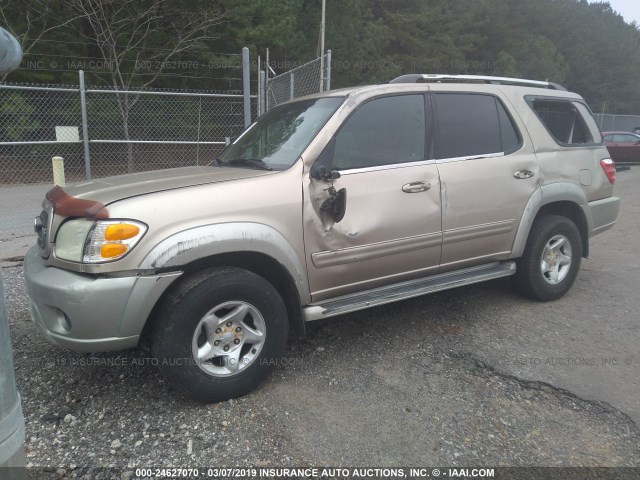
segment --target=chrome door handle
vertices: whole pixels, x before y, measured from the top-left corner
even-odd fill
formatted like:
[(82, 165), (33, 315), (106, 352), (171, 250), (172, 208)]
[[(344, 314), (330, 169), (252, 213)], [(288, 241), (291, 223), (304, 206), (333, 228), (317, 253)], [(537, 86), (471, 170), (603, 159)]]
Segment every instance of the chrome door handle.
[(431, 188), (431, 184), (428, 182), (414, 182), (403, 185), (402, 191), (406, 193), (417, 193), (429, 190)]
[(527, 179), (532, 177), (536, 174), (533, 171), (524, 169), (525, 170), (519, 170), (515, 172), (514, 173), (514, 177), (517, 179)]

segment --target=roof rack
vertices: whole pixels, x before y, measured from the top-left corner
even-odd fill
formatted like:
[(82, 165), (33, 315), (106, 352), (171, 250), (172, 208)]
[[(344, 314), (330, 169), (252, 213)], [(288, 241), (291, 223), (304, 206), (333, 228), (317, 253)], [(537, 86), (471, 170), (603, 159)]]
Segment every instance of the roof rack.
[(465, 75), (427, 74), (408, 74), (397, 77), (388, 83), (483, 83), (501, 85), (527, 86), (566, 91), (566, 88), (556, 83), (516, 78), (487, 76)]

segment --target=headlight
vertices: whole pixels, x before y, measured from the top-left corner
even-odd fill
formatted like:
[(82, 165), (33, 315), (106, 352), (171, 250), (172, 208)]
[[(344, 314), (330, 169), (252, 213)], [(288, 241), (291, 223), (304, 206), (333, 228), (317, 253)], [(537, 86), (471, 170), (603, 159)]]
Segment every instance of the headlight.
[(113, 261), (123, 257), (135, 246), (147, 231), (147, 226), (140, 222), (132, 220), (105, 220), (75, 219), (66, 222), (61, 226), (56, 236), (55, 250), (57, 258), (74, 262), (99, 263)]
[(99, 263), (116, 260), (126, 255), (136, 245), (146, 232), (147, 226), (143, 223), (131, 220), (106, 220), (94, 222), (95, 224), (88, 234), (84, 247), (83, 263)]
[(57, 258), (80, 263), (83, 260), (84, 248), (88, 233), (94, 225), (95, 221), (91, 219), (75, 219), (67, 221), (61, 225), (57, 233), (55, 241), (55, 254)]

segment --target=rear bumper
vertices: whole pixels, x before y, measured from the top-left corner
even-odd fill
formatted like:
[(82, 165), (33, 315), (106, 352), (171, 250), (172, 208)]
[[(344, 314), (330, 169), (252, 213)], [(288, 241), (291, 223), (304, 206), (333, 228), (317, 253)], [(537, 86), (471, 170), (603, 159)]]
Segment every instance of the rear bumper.
[(605, 199), (594, 201), (588, 203), (588, 208), (590, 212), (592, 221), (589, 236), (593, 236), (603, 232), (613, 227), (616, 223), (620, 207), (620, 199), (617, 197), (610, 197)]
[(24, 261), (25, 281), (29, 297), (32, 319), (47, 339), (61, 347), (84, 352), (93, 352), (119, 350), (136, 346), (143, 328), (154, 305), (167, 288), (182, 272), (165, 274), (121, 277), (104, 277), (82, 274), (47, 266), (39, 255), (37, 248), (33, 248), (26, 256)]

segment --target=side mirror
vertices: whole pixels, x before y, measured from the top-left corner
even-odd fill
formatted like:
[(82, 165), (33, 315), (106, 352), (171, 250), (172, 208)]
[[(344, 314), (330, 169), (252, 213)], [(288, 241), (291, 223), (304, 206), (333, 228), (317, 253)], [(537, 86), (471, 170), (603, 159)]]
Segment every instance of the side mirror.
[(338, 223), (344, 218), (346, 211), (347, 192), (345, 188), (341, 188), (336, 194), (336, 199), (334, 203), (333, 214), (335, 223)]
[(329, 214), (335, 223), (339, 223), (343, 219), (346, 212), (346, 205), (347, 193), (344, 187), (337, 192), (332, 183), (341, 177), (340, 172), (331, 168), (335, 145), (335, 138), (333, 138), (324, 149), (310, 170), (310, 174), (311, 178), (327, 182), (331, 184), (327, 190), (329, 197), (324, 200), (320, 206), (320, 210)]
[(332, 186), (329, 190), (329, 197), (321, 204), (320, 209), (330, 214), (332, 217), (335, 223), (339, 223), (343, 219), (346, 212), (347, 191), (344, 187), (337, 192)]

